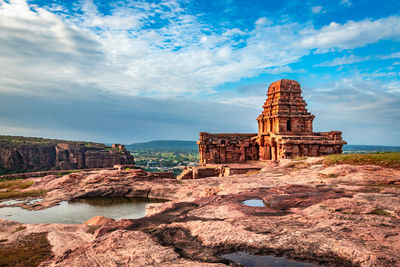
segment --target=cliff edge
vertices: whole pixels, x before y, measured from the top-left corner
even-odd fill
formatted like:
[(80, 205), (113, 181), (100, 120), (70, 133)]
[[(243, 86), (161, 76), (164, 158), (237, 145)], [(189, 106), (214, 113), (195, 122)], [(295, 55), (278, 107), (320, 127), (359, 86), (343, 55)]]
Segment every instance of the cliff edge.
[(111, 147), (98, 143), (70, 141), (29, 137), (4, 136), (0, 136), (0, 174), (5, 174), (15, 172), (37, 171), (46, 170), (84, 169), (89, 168), (98, 168), (111, 167), (117, 164), (134, 164), (134, 157), (127, 151), (123, 145), (114, 145)]

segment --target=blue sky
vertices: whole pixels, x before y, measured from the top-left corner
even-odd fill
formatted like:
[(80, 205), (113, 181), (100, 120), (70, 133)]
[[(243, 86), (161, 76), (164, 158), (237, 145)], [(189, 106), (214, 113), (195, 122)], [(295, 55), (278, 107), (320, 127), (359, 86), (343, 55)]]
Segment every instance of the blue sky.
[(400, 1), (341, 0), (331, 1), (192, 1), (186, 0), (142, 1), (53, 1), (0, 0), (0, 134), (35, 136), (65, 139), (128, 143), (162, 139), (197, 140), (199, 131), (222, 132), (257, 132), (256, 118), (261, 111), (268, 85), (273, 81), (285, 78), (300, 81), (309, 111), (316, 115), (314, 131), (341, 130), (349, 144), (400, 145)]

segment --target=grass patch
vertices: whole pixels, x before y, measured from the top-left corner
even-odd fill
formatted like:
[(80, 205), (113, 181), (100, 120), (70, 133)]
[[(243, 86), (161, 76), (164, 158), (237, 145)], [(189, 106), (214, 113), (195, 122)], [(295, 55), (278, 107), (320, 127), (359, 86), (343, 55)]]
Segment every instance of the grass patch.
[(307, 167), (310, 166), (306, 163), (301, 161), (295, 161), (291, 160), (293, 161), (289, 163), (284, 167), (289, 168), (302, 169)]
[(79, 170), (72, 170), (70, 171), (64, 171), (57, 173), (57, 176), (62, 176), (74, 173), (82, 172)]
[(0, 200), (18, 198), (37, 197), (42, 197), (48, 192), (45, 190), (38, 190), (24, 191), (9, 190), (5, 191), (0, 191)]
[(324, 162), (329, 165), (332, 164), (336, 164), (340, 163), (360, 165), (371, 164), (377, 165), (385, 167), (389, 167), (400, 168), (400, 152), (377, 152), (379, 153), (356, 154), (337, 154), (325, 156)]
[(292, 168), (296, 166), (298, 164), (294, 163), (290, 163), (286, 165), (286, 168)]
[(376, 208), (369, 213), (370, 214), (384, 216), (390, 216), (392, 215), (388, 212), (380, 208)]
[(29, 267), (38, 266), (42, 262), (49, 259), (51, 256), (51, 246), (48, 240), (47, 241), (46, 233), (33, 233), (26, 236), (22, 239), (8, 245), (0, 245), (0, 266), (9, 267), (20, 267), (25, 266)]
[(20, 179), (16, 180), (12, 180), (2, 181), (0, 183), (0, 189), (8, 189), (12, 190), (17, 189), (25, 189), (33, 185), (33, 182), (31, 181), (27, 181)]
[(291, 160), (295, 161), (299, 161), (308, 159), (308, 157), (304, 156), (302, 157), (297, 157)]

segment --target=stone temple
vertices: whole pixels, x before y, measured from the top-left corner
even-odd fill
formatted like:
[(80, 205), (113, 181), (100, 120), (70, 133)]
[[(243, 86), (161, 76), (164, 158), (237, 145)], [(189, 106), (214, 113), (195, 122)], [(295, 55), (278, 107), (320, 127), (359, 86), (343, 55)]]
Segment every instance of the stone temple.
[(254, 160), (268, 160), (291, 159), (298, 157), (309, 156), (316, 156), (342, 153), (342, 146), (347, 143), (342, 139), (340, 131), (320, 132), (313, 132), (313, 121), (315, 116), (306, 110), (306, 103), (301, 95), (301, 91), (300, 84), (293, 80), (282, 79), (271, 84), (268, 89), (267, 100), (263, 106), (263, 110), (257, 119), (258, 125), (258, 133), (250, 134), (209, 133), (201, 132), (199, 141), (198, 142), (200, 158), (200, 165), (212, 164), (235, 163), (241, 163)]

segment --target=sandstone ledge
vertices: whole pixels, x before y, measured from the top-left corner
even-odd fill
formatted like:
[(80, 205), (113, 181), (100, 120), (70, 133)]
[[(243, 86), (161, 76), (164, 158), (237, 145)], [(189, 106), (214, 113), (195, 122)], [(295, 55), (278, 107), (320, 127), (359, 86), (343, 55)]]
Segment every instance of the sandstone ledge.
[[(71, 174), (61, 177), (49, 176), (42, 178), (34, 178), (34, 188), (50, 190), (44, 200), (33, 208), (43, 208), (61, 201), (79, 197), (100, 196), (142, 196), (171, 199), (168, 203), (149, 205), (147, 217), (135, 220), (109, 221), (92, 234), (87, 232), (87, 226), (51, 224), (23, 225), (25, 229), (14, 232), (20, 224), (4, 220), (0, 221), (0, 239), (8, 239), (0, 245), (6, 246), (32, 232), (46, 232), (54, 254), (50, 261), (44, 262), (42, 266), (89, 266), (97, 264), (111, 266), (123, 265), (134, 266), (164, 266), (168, 265), (221, 266), (229, 263), (221, 258), (221, 254), (239, 251), (269, 255), (285, 256), (289, 258), (332, 266), (400, 266), (400, 237), (398, 231), (400, 224), (400, 171), (376, 166), (354, 166), (350, 165), (324, 166), (317, 157), (297, 162), (282, 161), (279, 166), (266, 168), (255, 174), (179, 181), (171, 179), (158, 179), (140, 170), (122, 172), (105, 170)], [(245, 207), (241, 201), (254, 198), (264, 200), (265, 207)]]

